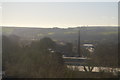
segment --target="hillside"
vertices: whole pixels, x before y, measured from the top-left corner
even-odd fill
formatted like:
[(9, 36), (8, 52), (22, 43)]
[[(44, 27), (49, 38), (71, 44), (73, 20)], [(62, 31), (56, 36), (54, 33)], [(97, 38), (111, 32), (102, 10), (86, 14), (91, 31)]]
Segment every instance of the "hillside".
[[(3, 35), (15, 35), (20, 37), (21, 39), (26, 40), (33, 40), (37, 39), (37, 40), (42, 38), (45, 37), (49, 37), (56, 41), (60, 41), (71, 42), (73, 43), (76, 42), (78, 35), (78, 33), (79, 27), (71, 28), (64, 28), (66, 29), (62, 28), (32, 28), (16, 27), (3, 27), (2, 29)], [(116, 27), (83, 27), (81, 28), (80, 29), (81, 40), (83, 43), (83, 41), (87, 43), (91, 42), (93, 43), (97, 41), (98, 42), (114, 42), (116, 43), (118, 39), (117, 40), (118, 36), (118, 28)]]

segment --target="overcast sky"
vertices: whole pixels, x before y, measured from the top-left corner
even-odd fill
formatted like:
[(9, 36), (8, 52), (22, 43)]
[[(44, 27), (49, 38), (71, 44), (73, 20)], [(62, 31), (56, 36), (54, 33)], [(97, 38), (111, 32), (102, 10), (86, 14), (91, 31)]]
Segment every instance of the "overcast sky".
[(2, 3), (2, 8), (1, 7), (0, 10), (2, 9), (2, 24), (4, 26), (8, 26), (25, 27), (61, 27), (72, 27), (88, 25), (88, 26), (93, 25), (97, 25), (101, 26), (102, 25), (113, 26), (118, 24), (118, 3), (116, 2), (39, 2), (35, 3), (35, 2), (30, 3), (26, 2), (22, 3), (19, 2), (15, 3), (10, 3), (6, 2), (8, 3)]

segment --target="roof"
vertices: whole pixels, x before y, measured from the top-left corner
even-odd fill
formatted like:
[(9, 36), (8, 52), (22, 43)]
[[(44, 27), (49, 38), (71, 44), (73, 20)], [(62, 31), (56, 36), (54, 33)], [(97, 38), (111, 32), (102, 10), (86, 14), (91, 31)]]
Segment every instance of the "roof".
[(83, 46), (93, 46), (93, 44), (83, 44)]

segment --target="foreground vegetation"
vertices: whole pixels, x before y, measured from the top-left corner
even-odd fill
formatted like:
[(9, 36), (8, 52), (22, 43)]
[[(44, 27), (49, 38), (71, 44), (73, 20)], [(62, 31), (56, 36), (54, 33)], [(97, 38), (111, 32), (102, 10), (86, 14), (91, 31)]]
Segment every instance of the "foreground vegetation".
[[(45, 38), (37, 42), (31, 44), (31, 46), (27, 47), (19, 47), (19, 44), (18, 46), (17, 42), (10, 40), (11, 39), (4, 36), (3, 37), (3, 68), (7, 77), (13, 77), (30, 78), (49, 78), (64, 77), (68, 77), (72, 75), (71, 71), (67, 69), (67, 68), (64, 64), (63, 66), (62, 56), (58, 53), (51, 53), (49, 50), (48, 52), (48, 48), (54, 48), (55, 44), (51, 39), (47, 38)], [(47, 40), (48, 42), (48, 43), (46, 42)]]
[[(3, 50), (3, 71), (5, 71), (5, 75), (6, 77), (23, 78), (88, 78), (95, 77), (93, 78), (108, 77), (106, 78), (113, 77), (118, 77), (111, 74), (101, 73), (83, 72), (81, 72), (77, 70), (73, 71), (75, 70), (68, 69), (66, 65), (65, 66), (62, 58), (62, 54), (59, 52), (53, 52), (48, 49), (56, 50), (54, 49), (56, 49), (58, 45), (51, 39), (46, 37), (41, 39), (37, 41), (35, 41), (28, 45), (23, 44), (21, 47), (19, 41), (20, 38), (16, 36), (12, 36), (8, 37), (9, 36), (3, 36), (3, 46), (2, 44)], [(96, 52), (95, 50), (95, 55), (89, 56), (90, 57), (93, 59), (93, 62), (89, 64), (100, 66), (98, 65), (106, 66), (117, 67), (118, 65), (118, 59), (115, 57), (119, 56), (117, 54), (117, 44), (112, 43), (108, 44), (105, 44), (99, 43), (95, 46)], [(88, 54), (88, 52), (85, 52), (83, 48), (82, 50), (84, 54)]]

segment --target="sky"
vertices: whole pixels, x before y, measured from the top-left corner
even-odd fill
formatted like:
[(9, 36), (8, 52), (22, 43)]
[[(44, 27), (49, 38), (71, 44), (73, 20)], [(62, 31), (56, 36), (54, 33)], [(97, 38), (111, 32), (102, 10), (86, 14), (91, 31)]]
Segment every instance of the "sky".
[(118, 2), (120, 0), (0, 0), (0, 2)]
[(23, 27), (42, 27), (46, 28), (55, 27), (69, 27), (86, 26), (113, 26), (118, 24), (118, 3), (116, 2), (30, 2), (6, 2), (1, 4), (0, 11), (2, 11), (2, 15), (0, 14), (2, 16), (2, 20), (0, 20), (2, 22), (2, 26), (6, 26)]

